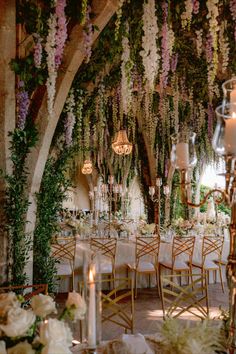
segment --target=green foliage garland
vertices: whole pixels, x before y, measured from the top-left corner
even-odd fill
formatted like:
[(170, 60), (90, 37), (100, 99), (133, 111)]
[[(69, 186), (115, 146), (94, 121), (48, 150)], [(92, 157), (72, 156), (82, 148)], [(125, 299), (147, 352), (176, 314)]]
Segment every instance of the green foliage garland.
[(31, 148), (36, 144), (37, 134), (34, 127), (28, 127), (24, 130), (16, 129), (9, 134), (11, 138), (11, 143), (10, 148), (13, 167), (12, 174), (5, 175), (6, 185), (6, 196), (5, 211), (7, 219), (6, 229), (7, 229), (9, 237), (8, 249), (9, 269), (8, 279), (12, 285), (24, 284), (26, 282), (27, 278), (25, 271), (25, 267), (29, 258), (28, 254), (29, 252), (31, 243), (30, 236), (25, 233), (26, 214), (29, 204), (26, 192), (27, 172), (25, 165), (26, 158)]

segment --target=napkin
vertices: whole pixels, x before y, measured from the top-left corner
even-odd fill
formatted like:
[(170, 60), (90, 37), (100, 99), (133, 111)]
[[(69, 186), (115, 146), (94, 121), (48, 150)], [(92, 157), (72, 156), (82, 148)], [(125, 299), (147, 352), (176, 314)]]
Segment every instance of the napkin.
[(154, 353), (148, 345), (145, 340), (144, 336), (140, 334), (130, 335), (129, 335), (123, 334), (120, 339), (115, 340), (111, 342), (107, 348), (106, 354), (154, 354)]

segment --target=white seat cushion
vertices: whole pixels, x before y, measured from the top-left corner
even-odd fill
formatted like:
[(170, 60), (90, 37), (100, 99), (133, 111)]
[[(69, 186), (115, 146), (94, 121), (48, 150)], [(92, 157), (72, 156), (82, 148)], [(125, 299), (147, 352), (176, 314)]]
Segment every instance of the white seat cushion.
[(57, 265), (56, 263), (57, 274), (60, 275), (70, 275), (72, 274), (72, 270), (70, 264), (66, 263), (58, 263)]
[[(173, 269), (177, 270), (180, 269), (178, 270), (184, 269), (189, 270), (189, 267), (187, 263), (183, 261), (179, 260), (176, 260), (174, 264)], [(161, 262), (163, 263), (159, 263), (163, 266), (167, 268), (172, 269), (172, 263), (170, 262)]]
[(137, 270), (139, 272), (154, 272), (155, 270), (155, 268), (153, 264), (154, 263), (148, 262), (143, 261), (138, 263), (140, 264), (138, 265)]
[(97, 268), (96, 271), (101, 274), (112, 273), (112, 263), (108, 261), (105, 261), (101, 263), (95, 268)]

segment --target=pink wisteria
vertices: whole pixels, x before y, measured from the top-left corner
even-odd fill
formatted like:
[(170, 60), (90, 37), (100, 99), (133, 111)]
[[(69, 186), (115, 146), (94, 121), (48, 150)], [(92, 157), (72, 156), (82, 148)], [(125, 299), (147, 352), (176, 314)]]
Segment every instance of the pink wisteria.
[(34, 63), (36, 68), (40, 68), (41, 67), (42, 57), (42, 39), (37, 33), (35, 36), (34, 54)]
[(62, 58), (65, 44), (67, 37), (67, 26), (65, 12), (66, 0), (57, 0), (56, 8), (55, 9), (55, 13), (57, 17), (57, 29), (55, 39), (56, 46), (55, 59), (55, 64), (57, 70), (60, 65), (62, 60)]
[(168, 78), (168, 74), (170, 69), (170, 59), (168, 35), (168, 25), (167, 21), (168, 13), (168, 4), (165, 2), (163, 2), (162, 5), (163, 17), (162, 36), (161, 46), (162, 50), (162, 70), (160, 80), (160, 85), (163, 90), (167, 85)]

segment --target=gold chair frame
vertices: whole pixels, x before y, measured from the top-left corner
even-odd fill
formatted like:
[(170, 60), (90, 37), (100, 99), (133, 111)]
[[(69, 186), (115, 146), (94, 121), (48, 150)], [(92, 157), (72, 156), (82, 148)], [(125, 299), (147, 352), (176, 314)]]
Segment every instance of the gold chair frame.
[[(128, 269), (129, 269), (134, 272), (135, 278), (134, 282), (135, 286), (135, 298), (137, 298), (137, 289), (138, 275), (143, 273), (144, 274), (155, 274), (156, 278), (156, 283), (159, 296), (160, 296), (159, 281), (159, 268), (158, 259), (160, 247), (160, 238), (157, 234), (156, 236), (148, 237), (136, 237), (136, 246), (135, 265), (128, 264)], [(154, 270), (145, 270), (139, 271), (138, 268), (142, 258), (148, 256), (155, 258), (154, 259)]]
[[(175, 278), (186, 276), (186, 274), (180, 274), (162, 275), (160, 276), (161, 292), (161, 300), (163, 312), (163, 318), (170, 317), (176, 318), (187, 312), (203, 320), (209, 317), (208, 287), (206, 272), (199, 274), (188, 274), (188, 277), (193, 279), (192, 283), (185, 286), (180, 286), (178, 281), (173, 281), (174, 277)], [(166, 310), (166, 304), (170, 306)], [(202, 302), (205, 302), (205, 307), (203, 306)]]
[(107, 275), (111, 274), (114, 279), (115, 277), (115, 265), (116, 255), (117, 239), (113, 238), (91, 238), (90, 241), (90, 246), (91, 250), (95, 252), (94, 255), (95, 258), (97, 254), (96, 252), (99, 252), (99, 255), (103, 256), (111, 260), (112, 269), (112, 273), (101, 273), (104, 275), (109, 274)]
[[(120, 283), (117, 287), (107, 292), (101, 289), (102, 316), (101, 320), (103, 324), (108, 321), (109, 321), (125, 329), (125, 334), (129, 330), (132, 334), (134, 330), (134, 298), (133, 279), (127, 278), (116, 278), (108, 280), (114, 284)], [(132, 302), (128, 302), (126, 306), (123, 301), (130, 297)], [(111, 310), (111, 312), (105, 313), (104, 314), (104, 310)], [(130, 307), (130, 316), (127, 310), (128, 307)], [(101, 283), (103, 283), (107, 280), (102, 280)]]
[(53, 257), (60, 262), (62, 260), (67, 260), (71, 268), (72, 284), (72, 290), (74, 290), (74, 282), (75, 264), (75, 260), (76, 242), (76, 238), (73, 236), (69, 236), (65, 237), (56, 237), (51, 245), (52, 254), (51, 252), (52, 257)]
[[(0, 286), (0, 293), (11, 292), (9, 291), (17, 292), (19, 291), (26, 301), (30, 300), (32, 297), (41, 293), (47, 295), (48, 293), (48, 284), (34, 284), (30, 285), (3, 286)], [(28, 290), (33, 289), (25, 294), (24, 295), (24, 291), (28, 289)]]
[[(159, 264), (160, 270), (160, 274), (161, 272), (161, 267), (163, 267), (172, 271), (173, 272), (180, 272), (180, 274), (184, 271), (191, 275), (192, 271), (192, 263), (194, 248), (195, 242), (195, 238), (194, 236), (182, 237), (178, 236), (174, 236), (172, 246), (172, 254), (171, 265), (169, 266), (168, 264), (160, 262)], [(189, 260), (185, 261), (186, 267), (182, 268), (175, 268), (175, 263), (177, 258), (183, 254), (188, 255), (188, 259)], [(181, 282), (181, 278), (180, 276), (180, 280)]]
[[(216, 273), (219, 269), (219, 273), (221, 282), (222, 291), (224, 292), (224, 287), (222, 274), (222, 270), (221, 266), (223, 265), (222, 259), (222, 255), (224, 242), (224, 236), (205, 236), (203, 237), (202, 248), (202, 260), (201, 265), (194, 263), (191, 265), (194, 267), (201, 269), (201, 272), (206, 271), (208, 280), (209, 282), (209, 274), (210, 270), (215, 271), (215, 282), (216, 280)], [(213, 263), (219, 268), (217, 269), (214, 267), (206, 268), (205, 266), (205, 262), (208, 256), (213, 253), (217, 253), (218, 259), (216, 260), (212, 260), (212, 264)]]

